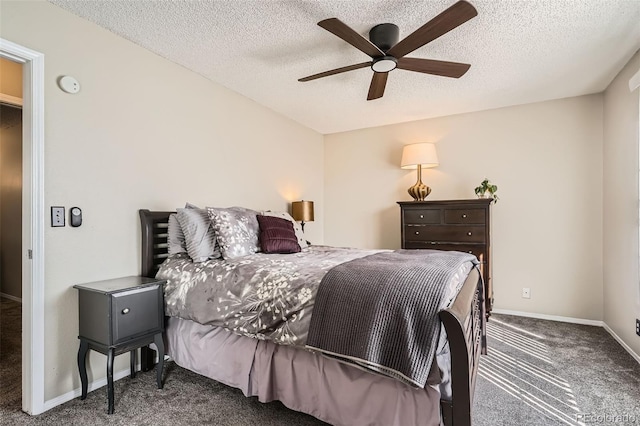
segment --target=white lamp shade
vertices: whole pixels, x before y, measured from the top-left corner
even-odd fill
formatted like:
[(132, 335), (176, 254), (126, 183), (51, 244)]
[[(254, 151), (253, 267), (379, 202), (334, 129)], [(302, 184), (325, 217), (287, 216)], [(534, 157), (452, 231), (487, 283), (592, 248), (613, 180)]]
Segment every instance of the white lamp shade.
[(430, 143), (420, 143), (418, 144), (404, 145), (402, 156), (401, 168), (406, 169), (416, 169), (418, 164), (421, 164), (423, 168), (434, 167), (439, 165), (438, 159), (435, 147), (435, 145)]

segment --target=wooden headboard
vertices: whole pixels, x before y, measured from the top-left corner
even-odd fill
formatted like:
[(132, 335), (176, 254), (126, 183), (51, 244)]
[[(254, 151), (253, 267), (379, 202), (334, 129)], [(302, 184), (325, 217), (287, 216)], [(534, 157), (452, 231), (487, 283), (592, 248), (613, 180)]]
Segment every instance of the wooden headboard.
[(142, 259), (141, 276), (154, 278), (160, 265), (168, 256), (168, 245), (167, 241), (168, 233), (168, 225), (169, 215), (176, 212), (168, 212), (150, 211), (142, 208), (139, 212), (141, 222), (142, 240)]

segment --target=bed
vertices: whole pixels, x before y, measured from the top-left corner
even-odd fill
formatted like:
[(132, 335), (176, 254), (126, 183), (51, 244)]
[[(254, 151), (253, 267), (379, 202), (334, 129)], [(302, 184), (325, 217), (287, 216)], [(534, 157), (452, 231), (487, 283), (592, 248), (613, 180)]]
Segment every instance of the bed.
[[(433, 382), (433, 364), (429, 373), (429, 383), (423, 387), (413, 385), (402, 378), (394, 378), (371, 371), (371, 367), (346, 363), (344, 358), (337, 358), (288, 344), (277, 344), (267, 339), (245, 337), (241, 333), (175, 315), (167, 317), (166, 337), (167, 351), (178, 365), (242, 390), (246, 396), (257, 396), (262, 403), (278, 399), (286, 406), (297, 411), (301, 411), (333, 424), (395, 424), (446, 425), (461, 426), (470, 425), (476, 374), (480, 355), (484, 350), (484, 311), (482, 279), (474, 267), (461, 281), (454, 299), (438, 313), (444, 333), (447, 350), (445, 354), (450, 367), (440, 368), (441, 376), (447, 376), (447, 390)], [(142, 276), (155, 277), (164, 262), (180, 262), (180, 258), (168, 261), (167, 232), (169, 217), (173, 212), (140, 210), (142, 237)], [(318, 256), (326, 256), (329, 249), (313, 248), (310, 252)]]

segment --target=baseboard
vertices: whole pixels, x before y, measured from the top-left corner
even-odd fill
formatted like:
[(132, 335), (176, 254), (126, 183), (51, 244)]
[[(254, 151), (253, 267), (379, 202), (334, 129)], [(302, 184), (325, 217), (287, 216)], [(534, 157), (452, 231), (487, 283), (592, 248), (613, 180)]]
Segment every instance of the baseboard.
[[(81, 396), (82, 392), (80, 387), (52, 399), (45, 401), (43, 412)], [(107, 385), (107, 377), (102, 378), (89, 383), (88, 384), (88, 393)], [(115, 382), (130, 375), (130, 368), (125, 369), (114, 373), (113, 378)], [(137, 362), (136, 369), (137, 374), (141, 373), (141, 364)], [(158, 361), (158, 355), (156, 351), (154, 362), (154, 366)], [(172, 358), (165, 356), (165, 363)], [(107, 402), (106, 397), (105, 399), (105, 405)]]
[(4, 293), (0, 292), (0, 298), (5, 298), (10, 300), (15, 301), (19, 303), (22, 303), (22, 299), (18, 297), (14, 296)]
[(515, 311), (499, 309), (493, 309), (492, 313), (509, 315), (527, 317), (555, 321), (586, 325), (603, 327), (636, 361), (640, 364), (640, 356), (615, 333), (604, 321), (592, 320), (568, 317), (542, 314), (519, 311)]
[(622, 346), (640, 365), (640, 355), (639, 355), (618, 336), (607, 324), (603, 322), (603, 328)]
[(603, 327), (603, 321), (577, 318), (561, 316), (542, 314), (528, 312), (507, 310), (499, 309), (493, 309), (492, 313), (509, 315), (527, 317), (569, 323)]
[[(45, 401), (44, 406), (44, 411), (47, 411), (57, 406), (81, 396), (82, 392), (80, 387), (55, 398)], [(89, 383), (88, 386), (88, 392), (104, 387), (107, 383), (107, 378), (105, 377)], [(129, 368), (114, 373), (114, 382), (123, 378), (129, 376), (130, 372)], [(105, 407), (107, 403), (107, 401), (105, 397)]]

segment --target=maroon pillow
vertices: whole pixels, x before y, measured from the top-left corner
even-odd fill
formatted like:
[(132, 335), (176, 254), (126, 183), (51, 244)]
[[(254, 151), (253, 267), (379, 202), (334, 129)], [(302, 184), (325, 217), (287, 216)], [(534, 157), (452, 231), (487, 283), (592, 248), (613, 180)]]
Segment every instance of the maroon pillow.
[(260, 230), (259, 237), (261, 248), (264, 253), (279, 253), (283, 254), (300, 252), (301, 248), (299, 244), (293, 227), (293, 223), (288, 220), (282, 218), (269, 216), (257, 215)]

